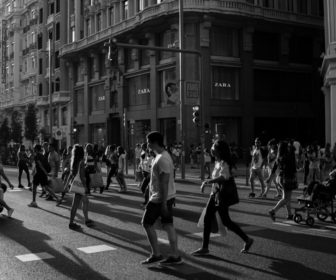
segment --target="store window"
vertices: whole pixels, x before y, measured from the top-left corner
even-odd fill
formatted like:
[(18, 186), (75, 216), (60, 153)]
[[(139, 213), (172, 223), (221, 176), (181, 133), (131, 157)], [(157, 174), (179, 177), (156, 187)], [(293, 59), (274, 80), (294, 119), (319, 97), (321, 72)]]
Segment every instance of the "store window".
[(176, 67), (165, 70), (159, 72), (159, 76), (160, 82), (159, 80), (160, 88), (160, 99), (161, 107), (172, 106), (176, 106), (179, 102), (179, 94), (178, 81), (176, 75)]
[(216, 26), (211, 29), (211, 54), (213, 55), (231, 57), (238, 57), (239, 55), (238, 36), (238, 30)]
[(149, 74), (139, 76), (130, 78), (126, 80), (128, 94), (129, 98), (129, 105), (131, 106), (144, 105), (149, 105), (150, 103), (150, 78)]
[(212, 66), (212, 99), (229, 100), (239, 100), (239, 70), (235, 68), (229, 68), (216, 66)]
[(103, 123), (99, 124), (95, 124), (91, 125), (92, 141), (92, 143), (98, 144), (99, 147), (105, 147), (106, 143), (107, 137), (106, 125)]
[(217, 135), (228, 143), (233, 144), (233, 143), (239, 146), (240, 144), (240, 138), (241, 122), (239, 118), (225, 117), (213, 117), (212, 120), (211, 124), (212, 128), (211, 128), (215, 135)]
[[(178, 39), (177, 32), (176, 30), (168, 30), (159, 35), (159, 45), (162, 47), (166, 48), (170, 48), (174, 47)], [(171, 58), (175, 58), (175, 53), (169, 52), (160, 52), (160, 59), (162, 60)]]
[(89, 88), (89, 95), (91, 98), (91, 104), (89, 104), (90, 108), (90, 112), (101, 111), (105, 111), (105, 105), (106, 101), (105, 94), (104, 85), (102, 84), (98, 85), (96, 85)]
[(294, 35), (290, 38), (289, 45), (289, 58), (290, 62), (305, 64), (311, 64), (313, 59), (313, 39), (309, 37), (299, 36), (294, 36)]
[(254, 52), (254, 58), (256, 59), (277, 61), (279, 58), (279, 54), (280, 38), (279, 34), (275, 33), (270, 33), (266, 32), (256, 31), (254, 34), (253, 38)]

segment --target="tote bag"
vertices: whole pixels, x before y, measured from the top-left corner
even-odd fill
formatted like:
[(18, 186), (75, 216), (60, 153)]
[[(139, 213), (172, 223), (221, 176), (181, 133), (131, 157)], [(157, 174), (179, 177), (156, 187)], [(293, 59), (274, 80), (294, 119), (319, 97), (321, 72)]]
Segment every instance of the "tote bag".
[(84, 195), (85, 193), (85, 189), (84, 185), (83, 185), (78, 172), (77, 174), (71, 183), (70, 190), (69, 190), (70, 192), (79, 194)]
[(95, 172), (97, 173), (90, 174), (90, 186), (93, 188), (99, 188), (104, 186), (104, 184), (102, 174), (101, 172)]

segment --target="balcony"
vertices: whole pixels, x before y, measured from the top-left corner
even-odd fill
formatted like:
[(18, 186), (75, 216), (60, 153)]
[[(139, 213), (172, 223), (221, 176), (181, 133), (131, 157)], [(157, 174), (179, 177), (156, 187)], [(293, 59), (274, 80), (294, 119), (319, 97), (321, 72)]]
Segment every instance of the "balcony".
[(52, 98), (53, 104), (61, 104), (66, 103), (70, 101), (70, 92), (68, 91), (58, 91), (60, 92), (55, 92), (52, 94)]
[(30, 104), (32, 103), (36, 103), (37, 99), (37, 96), (35, 95), (30, 95), (26, 96), (22, 98), (21, 99), (21, 104), (24, 105)]
[(52, 14), (48, 16), (47, 21), (47, 25), (49, 25), (55, 22), (55, 18), (54, 14)]
[(38, 19), (36, 18), (32, 19), (31, 19), (29, 23), (30, 26), (36, 25), (38, 23)]
[[(230, 15), (283, 23), (296, 24), (300, 24), (308, 26), (323, 28), (323, 18), (311, 15), (304, 15), (282, 10), (266, 8), (243, 2), (223, 0), (184, 0), (184, 11), (188, 13), (215, 14)], [(63, 46), (61, 50), (61, 55), (65, 55), (73, 53), (107, 40), (112, 36), (116, 36), (122, 33), (130, 30), (142, 23), (162, 17), (178, 13), (179, 5), (177, 0), (167, 0), (159, 4), (148, 7), (138, 13), (134, 16), (118, 23), (113, 26), (94, 34), (79, 41)], [(90, 6), (88, 11), (94, 6)]]
[(48, 106), (49, 104), (49, 96), (38, 96), (36, 102), (36, 106), (41, 107)]

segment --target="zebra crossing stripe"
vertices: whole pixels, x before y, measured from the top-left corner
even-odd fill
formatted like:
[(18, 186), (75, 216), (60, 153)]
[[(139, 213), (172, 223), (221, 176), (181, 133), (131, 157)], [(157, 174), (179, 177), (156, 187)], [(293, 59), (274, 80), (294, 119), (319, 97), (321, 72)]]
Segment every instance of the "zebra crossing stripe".
[(98, 246), (93, 246), (78, 248), (77, 249), (87, 254), (90, 254), (102, 252), (116, 250), (116, 248), (106, 245), (96, 245)]
[(42, 260), (47, 259), (51, 259), (55, 257), (51, 255), (50, 254), (45, 252), (40, 252), (42, 253), (30, 254), (20, 255), (16, 256), (16, 258), (23, 262), (28, 262)]
[[(193, 233), (188, 235), (198, 236), (196, 237), (201, 237), (202, 239), (203, 235), (203, 232), (198, 232), (200, 233)], [(212, 233), (211, 232), (210, 237), (215, 238), (215, 237), (219, 237), (222, 235), (218, 233)]]
[(169, 244), (169, 240), (164, 239), (162, 238), (158, 238), (158, 242), (164, 244)]

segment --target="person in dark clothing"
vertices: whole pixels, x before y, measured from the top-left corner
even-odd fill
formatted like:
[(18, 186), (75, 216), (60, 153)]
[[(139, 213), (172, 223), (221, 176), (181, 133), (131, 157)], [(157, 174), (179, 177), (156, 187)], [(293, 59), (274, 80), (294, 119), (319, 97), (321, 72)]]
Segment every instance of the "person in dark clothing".
[(233, 181), (232, 174), (231, 155), (229, 146), (224, 140), (216, 140), (211, 149), (211, 154), (216, 160), (214, 169), (212, 175), (212, 179), (208, 179), (203, 182), (201, 186), (201, 192), (203, 193), (204, 189), (207, 185), (212, 184), (212, 191), (206, 207), (206, 212), (204, 220), (203, 242), (202, 247), (192, 253), (195, 256), (200, 256), (209, 254), (209, 248), (208, 250), (212, 223), (217, 210), (218, 212), (223, 224), (229, 229), (239, 236), (245, 243), (241, 252), (244, 253), (248, 252), (253, 243), (253, 239), (248, 237), (240, 227), (236, 223), (231, 220), (229, 213), (229, 208), (219, 195), (220, 188), (218, 184), (222, 184), (221, 187), (225, 187), (224, 181), (232, 179)]
[(28, 187), (31, 188), (31, 184), (29, 170), (28, 166), (29, 160), (26, 150), (24, 145), (20, 145), (20, 147), (17, 154), (18, 160), (18, 164), (19, 172), (18, 179), (19, 183), (18, 187), (20, 188), (24, 188), (22, 184), (21, 183), (21, 179), (23, 171), (25, 172), (27, 177), (28, 183)]
[(293, 146), (287, 142), (280, 142), (279, 146), (276, 164), (273, 168), (272, 173), (279, 169), (279, 174), (277, 179), (279, 183), (283, 190), (283, 194), (282, 197), (275, 206), (275, 207), (268, 212), (272, 220), (275, 221), (275, 214), (281, 207), (286, 206), (287, 210), (287, 219), (289, 220), (293, 219), (293, 215), (291, 211), (291, 204), (290, 206), (292, 191), (297, 188), (297, 184), (296, 171), (297, 173), (295, 155)]
[(118, 168), (118, 158), (116, 150), (116, 144), (115, 146), (114, 144), (110, 146), (110, 150), (106, 154), (106, 164), (109, 168), (109, 170), (106, 183), (105, 190), (108, 190), (109, 186), (110, 186), (111, 182), (113, 176), (116, 176)]

